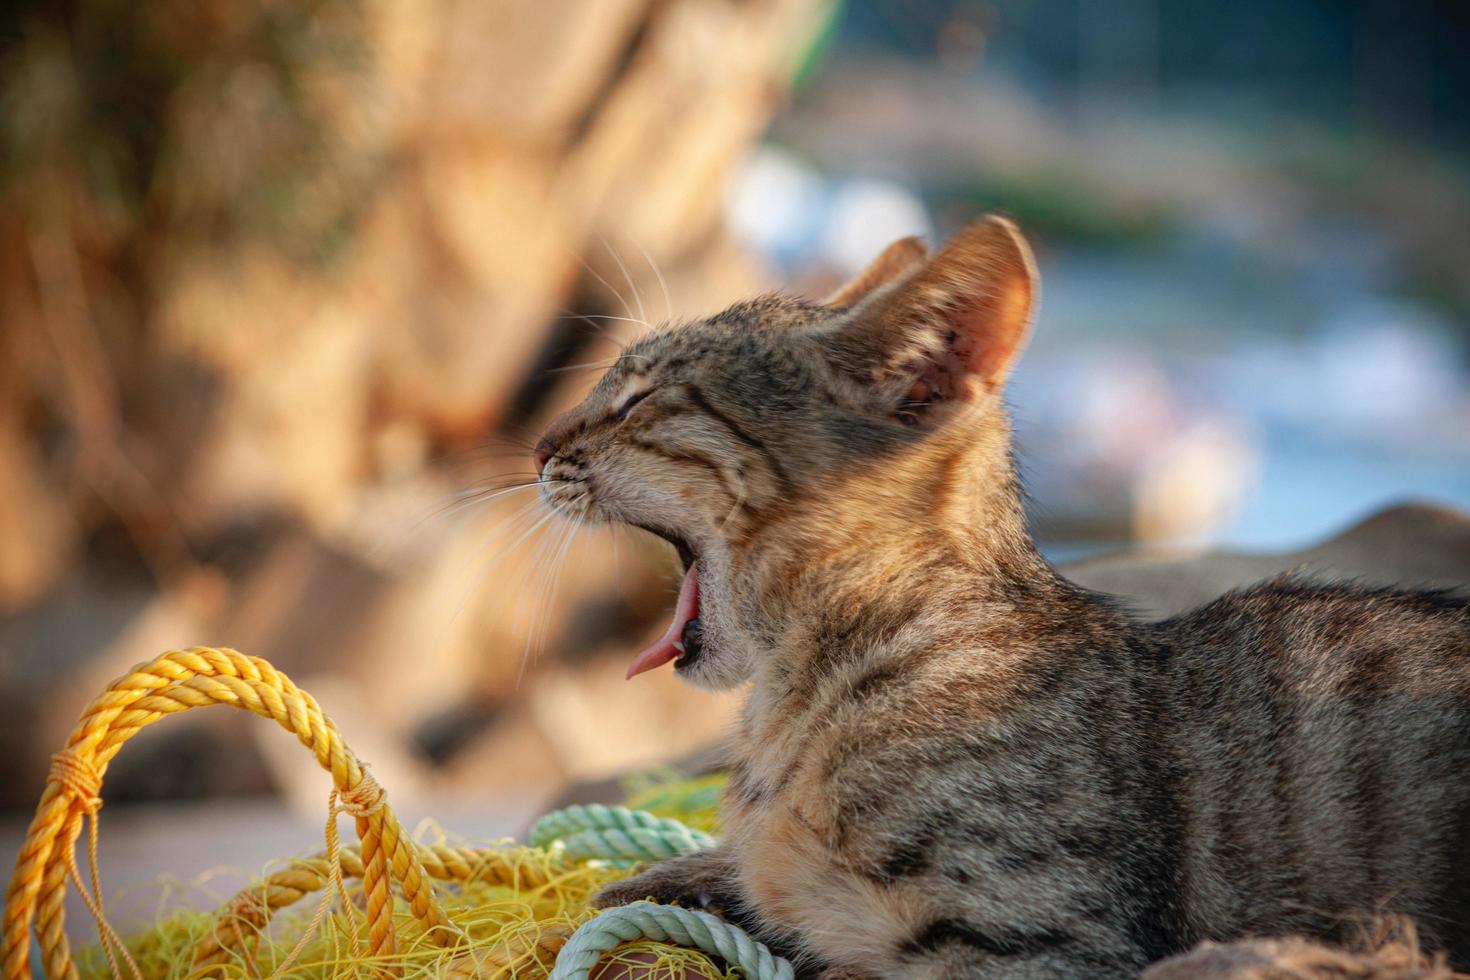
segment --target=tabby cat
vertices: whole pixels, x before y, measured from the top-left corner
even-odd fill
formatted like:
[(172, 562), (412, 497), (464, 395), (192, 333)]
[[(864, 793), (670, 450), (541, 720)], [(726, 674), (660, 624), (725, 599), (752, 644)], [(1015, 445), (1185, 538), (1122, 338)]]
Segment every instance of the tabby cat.
[(877, 977), (1124, 977), (1202, 940), (1293, 934), (1337, 938), (1376, 910), (1413, 915), (1425, 940), (1470, 965), (1470, 600), (1449, 594), (1312, 585), (1286, 578), (1225, 596), (1189, 614), (1149, 626), (1058, 576), (1038, 554), (1024, 523), (1001, 387), (1031, 325), (1039, 284), (1028, 247), (1011, 223), (993, 216), (969, 225), (931, 257), (917, 240), (898, 241), (858, 278), (822, 303), (771, 295), (635, 341), (580, 405), (553, 423), (536, 451), (544, 498), (568, 517), (639, 526), (673, 543), (686, 569), (673, 623), (632, 665), (628, 676), (669, 663), (685, 681), (708, 689), (750, 688), (733, 744), (720, 847), (661, 863), (600, 893), (602, 905), (642, 899), (711, 905), (744, 922), (813, 971)]

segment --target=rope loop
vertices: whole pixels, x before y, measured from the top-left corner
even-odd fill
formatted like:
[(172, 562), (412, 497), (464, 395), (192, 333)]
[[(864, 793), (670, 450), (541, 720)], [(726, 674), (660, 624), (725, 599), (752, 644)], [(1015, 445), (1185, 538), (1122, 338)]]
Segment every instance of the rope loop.
[[(751, 980), (793, 980), (793, 966), (736, 926), (701, 910), (639, 902), (606, 910), (579, 926), (558, 955), (549, 980), (586, 980), (603, 956), (625, 942), (644, 939), (696, 948), (739, 967)], [(594, 804), (571, 806), (545, 815), (532, 829), (528, 837), (533, 846), (548, 848), (559, 845), (562, 853), (571, 860), (601, 859), (619, 865), (664, 859), (716, 846), (716, 839), (677, 820), (626, 807)]]
[[(176, 713), (213, 704), (229, 705), (274, 721), (293, 734), (331, 774), (344, 811), (356, 817), (370, 954), (378, 962), (374, 974), (396, 974), (395, 891), (433, 943), (444, 946), (456, 940), (414, 848), (373, 777), (364, 769), (315, 700), (267, 662), (224, 648), (203, 647), (170, 651), (119, 678), (85, 708), (67, 743), (69, 748), (53, 757), (48, 785), (22, 845), (4, 897), (0, 933), (0, 975), (6, 980), (30, 980), (32, 940), (38, 941), (41, 961), (49, 977), (77, 976), (66, 933), (64, 891), (71, 880), (98, 923), (102, 946), (116, 975), (118, 958), (137, 976), (137, 966), (104, 917), (96, 861), (101, 775), (122, 746), (143, 728)], [(83, 886), (73, 847), (85, 828), (92, 888)], [(237, 908), (247, 915), (255, 910), (244, 903)]]
[(68, 791), (88, 815), (95, 815), (102, 806), (100, 794), (102, 778), (90, 761), (83, 757), (72, 747), (53, 754), (48, 778)]
[(587, 980), (593, 967), (609, 952), (626, 942), (645, 939), (692, 947), (722, 958), (753, 980), (793, 980), (794, 970), (790, 962), (776, 955), (738, 927), (701, 910), (638, 902), (604, 911), (578, 928), (559, 953), (549, 980)]

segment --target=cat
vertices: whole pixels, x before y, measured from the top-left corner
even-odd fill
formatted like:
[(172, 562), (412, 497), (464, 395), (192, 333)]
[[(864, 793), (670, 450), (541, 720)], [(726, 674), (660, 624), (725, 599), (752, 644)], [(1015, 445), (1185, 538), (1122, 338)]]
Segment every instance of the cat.
[(733, 740), (719, 847), (657, 864), (597, 896), (603, 906), (645, 898), (714, 907), (740, 920), (812, 972), (875, 977), (1123, 977), (1205, 940), (1293, 935), (1338, 939), (1375, 912), (1413, 915), (1427, 943), (1470, 965), (1470, 600), (1456, 594), (1313, 585), (1287, 577), (1224, 596), (1193, 612), (1151, 625), (1057, 575), (1039, 554), (1026, 528), (1001, 389), (1030, 329), (1040, 287), (1030, 250), (1014, 224), (993, 215), (971, 224), (932, 254), (915, 238), (895, 243), (854, 280), (821, 303), (773, 294), (635, 340), (580, 404), (551, 424), (535, 451), (544, 499), (564, 516), (638, 526), (673, 543), (686, 572), (672, 624), (630, 667), (628, 676), (672, 662), (683, 680), (706, 689), (750, 688)]

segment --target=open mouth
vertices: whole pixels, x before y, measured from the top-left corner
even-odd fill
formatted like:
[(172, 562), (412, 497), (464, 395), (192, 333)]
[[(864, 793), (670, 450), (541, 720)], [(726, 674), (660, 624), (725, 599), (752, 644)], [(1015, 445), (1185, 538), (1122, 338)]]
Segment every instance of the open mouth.
[(641, 525), (646, 530), (669, 542), (675, 547), (685, 571), (684, 577), (671, 621), (662, 635), (649, 647), (638, 654), (630, 665), (626, 677), (630, 679), (634, 676), (672, 661), (676, 670), (684, 669), (696, 662), (703, 650), (703, 631), (700, 619), (700, 597), (697, 555), (689, 543), (677, 535), (661, 530)]

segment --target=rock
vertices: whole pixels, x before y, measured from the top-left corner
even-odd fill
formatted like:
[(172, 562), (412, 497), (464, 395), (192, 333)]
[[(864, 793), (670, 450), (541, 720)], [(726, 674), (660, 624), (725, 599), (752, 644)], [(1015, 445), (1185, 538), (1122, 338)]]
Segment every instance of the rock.
[(433, 19), (440, 27), (440, 39), (426, 91), (434, 110), (429, 123), (438, 132), (493, 131), (523, 142), (561, 142), (573, 136), (578, 122), (595, 108), (595, 102), (619, 79), (619, 63), (657, 5), (645, 0), (548, 0), (535, 4), (477, 2), (473, 0), (439, 0)]
[[(321, 284), (300, 276), (267, 253), (242, 260), (244, 271), (205, 265), (184, 273), (159, 316), (158, 350), (153, 368), (155, 385), (140, 395), (144, 417), (161, 443), (153, 483), (169, 498), (171, 512), (196, 539), (205, 539), (244, 515), (279, 510), (320, 526), (332, 522), (348, 504), (363, 474), (368, 430), (368, 334), (366, 324)], [(253, 309), (258, 322), (244, 328), (235, 320), (242, 308)]]
[(1082, 586), (1123, 597), (1135, 611), (1152, 618), (1163, 618), (1195, 607), (1227, 591), (1289, 572), (1327, 581), (1350, 579), (1373, 585), (1410, 587), (1444, 587), (1470, 584), (1470, 516), (1457, 511), (1425, 504), (1408, 503), (1385, 509), (1319, 545), (1297, 551), (1256, 554), (1223, 552), (1179, 557), (1132, 553), (1092, 558), (1061, 567), (1065, 575)]

